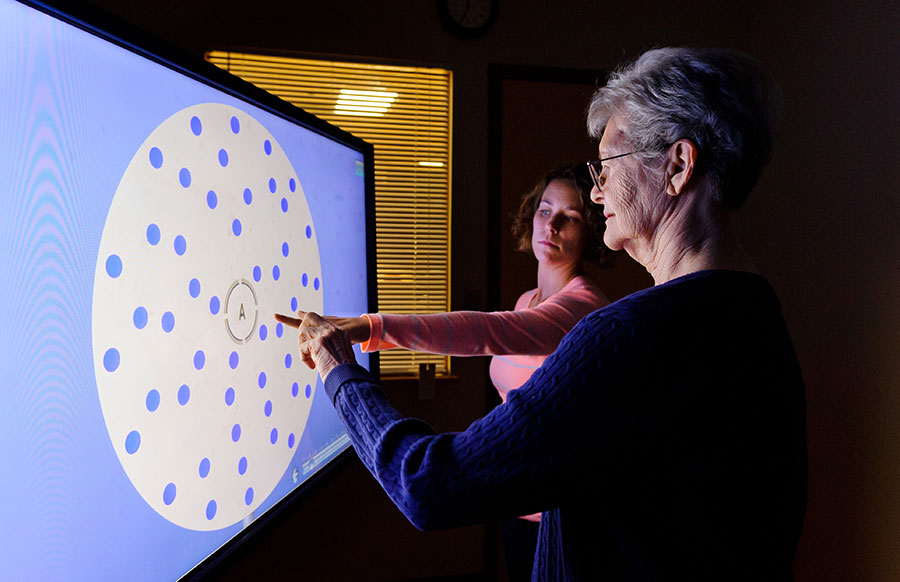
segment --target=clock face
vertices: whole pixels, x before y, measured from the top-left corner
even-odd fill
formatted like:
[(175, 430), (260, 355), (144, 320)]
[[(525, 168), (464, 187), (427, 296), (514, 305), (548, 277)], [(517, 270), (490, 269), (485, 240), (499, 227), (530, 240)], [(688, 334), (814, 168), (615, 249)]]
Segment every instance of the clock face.
[(460, 35), (471, 36), (482, 34), (489, 29), (496, 17), (496, 0), (441, 0), (441, 7), (442, 17), (450, 30)]

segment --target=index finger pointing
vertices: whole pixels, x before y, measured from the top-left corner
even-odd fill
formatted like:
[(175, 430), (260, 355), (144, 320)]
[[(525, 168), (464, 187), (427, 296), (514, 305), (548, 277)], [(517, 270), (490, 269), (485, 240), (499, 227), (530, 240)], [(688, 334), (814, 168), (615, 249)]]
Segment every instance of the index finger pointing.
[(297, 318), (290, 316), (277, 313), (275, 315), (275, 319), (280, 322), (284, 324), (295, 328), (299, 328), (302, 322), (302, 318)]

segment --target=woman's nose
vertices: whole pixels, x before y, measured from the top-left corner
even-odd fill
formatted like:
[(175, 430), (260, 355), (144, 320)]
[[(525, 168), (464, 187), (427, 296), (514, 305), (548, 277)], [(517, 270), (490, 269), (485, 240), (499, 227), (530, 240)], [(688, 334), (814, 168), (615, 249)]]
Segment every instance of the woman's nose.
[(594, 185), (590, 193), (590, 197), (593, 203), (598, 204), (603, 204), (603, 198), (602, 194), (596, 185)]

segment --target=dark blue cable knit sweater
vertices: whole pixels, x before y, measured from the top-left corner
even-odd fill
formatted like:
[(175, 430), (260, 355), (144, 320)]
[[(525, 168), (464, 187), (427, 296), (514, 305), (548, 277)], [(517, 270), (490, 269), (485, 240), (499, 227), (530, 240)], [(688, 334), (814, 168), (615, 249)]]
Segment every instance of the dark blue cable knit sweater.
[(420, 529), (446, 528), (543, 510), (533, 580), (631, 581), (688, 580), (790, 580), (806, 504), (807, 468), (803, 382), (778, 301), (769, 284), (757, 274), (704, 270), (634, 294), (584, 317), (524, 387), (510, 393), (508, 402), (459, 433), (436, 434), (426, 423), (398, 414), (364, 369), (351, 363), (336, 367), (324, 384), (362, 460), (408, 519)]

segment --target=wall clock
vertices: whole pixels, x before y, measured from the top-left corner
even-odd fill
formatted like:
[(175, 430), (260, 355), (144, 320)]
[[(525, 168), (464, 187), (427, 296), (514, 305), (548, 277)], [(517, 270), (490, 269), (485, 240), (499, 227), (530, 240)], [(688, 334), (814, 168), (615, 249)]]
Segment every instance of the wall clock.
[(448, 30), (457, 35), (465, 37), (474, 37), (482, 35), (490, 29), (497, 17), (497, 8), (498, 0), (438, 0), (441, 19)]

